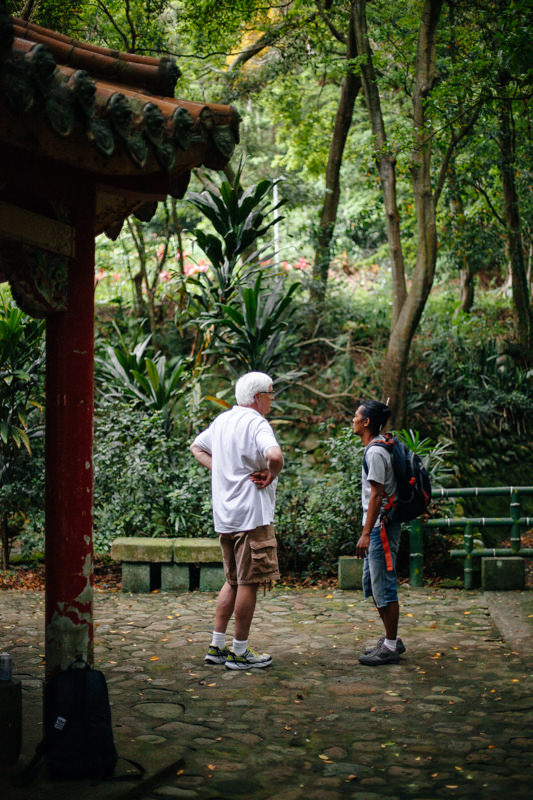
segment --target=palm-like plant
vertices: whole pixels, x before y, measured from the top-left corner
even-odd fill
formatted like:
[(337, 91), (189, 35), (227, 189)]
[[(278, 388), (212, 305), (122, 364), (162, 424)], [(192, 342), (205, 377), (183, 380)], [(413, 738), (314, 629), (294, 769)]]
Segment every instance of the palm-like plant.
[(208, 189), (201, 193), (190, 193), (187, 198), (211, 223), (217, 235), (206, 233), (200, 229), (195, 230), (196, 240), (210, 261), (212, 276), (202, 276), (194, 282), (202, 289), (199, 300), (204, 310), (218, 309), (220, 304), (227, 304), (234, 296), (238, 283), (244, 275), (256, 268), (265, 248), (257, 249), (253, 247), (258, 239), (268, 231), (275, 222), (281, 220), (274, 214), (286, 201), (273, 205), (269, 197), (277, 181), (263, 180), (243, 191), (241, 187), (242, 160), (233, 182), (223, 181), (218, 191)]
[(256, 370), (271, 373), (279, 370), (293, 346), (287, 334), (290, 319), (295, 309), (291, 299), (299, 287), (299, 283), (294, 283), (286, 290), (282, 281), (278, 281), (266, 292), (262, 286), (263, 276), (260, 272), (253, 286), (239, 289), (240, 307), (235, 303), (231, 305), (221, 305), (223, 317), (218, 326), (217, 333), (221, 344), (231, 355), (238, 365), (248, 371)]
[(199, 303), (202, 309), (195, 323), (208, 332), (203, 341), (204, 351), (223, 356), (230, 370), (276, 372), (285, 367), (294, 348), (294, 339), (288, 335), (289, 322), (293, 312), (293, 296), (300, 284), (294, 283), (287, 288), (282, 278), (264, 277), (270, 272), (260, 260), (266, 248), (256, 248), (256, 242), (277, 221), (275, 214), (284, 201), (273, 205), (269, 196), (276, 182), (265, 180), (243, 191), (240, 187), (242, 161), (232, 186), (225, 180), (218, 192), (208, 190), (200, 194), (191, 194), (188, 199), (209, 219), (215, 231), (214, 235), (195, 230), (197, 241), (211, 261), (211, 275), (204, 274), (196, 283), (200, 290)]
[(130, 351), (123, 342), (117, 347), (108, 346), (104, 349), (105, 357), (96, 359), (101, 371), (101, 378), (107, 398), (128, 399), (136, 405), (149, 409), (163, 412), (165, 416), (165, 431), (169, 436), (172, 428), (172, 420), (177, 402), (188, 389), (188, 366), (182, 359), (168, 359), (163, 353), (150, 358), (145, 355), (151, 336), (149, 336)]
[(454, 471), (453, 466), (450, 466), (447, 460), (453, 453), (453, 443), (448, 440), (436, 442), (429, 438), (421, 438), (419, 432), (412, 429), (403, 429), (394, 432), (397, 436), (406, 446), (420, 457), (426, 470), (428, 471), (432, 484), (441, 486), (444, 481), (453, 475)]

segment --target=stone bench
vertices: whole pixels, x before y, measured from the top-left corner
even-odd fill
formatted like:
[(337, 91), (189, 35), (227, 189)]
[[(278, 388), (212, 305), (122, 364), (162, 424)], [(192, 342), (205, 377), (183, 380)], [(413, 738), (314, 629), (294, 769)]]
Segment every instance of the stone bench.
[(156, 590), (178, 592), (185, 592), (197, 589), (201, 591), (218, 591), (225, 581), (221, 551), (218, 539), (210, 538), (173, 538), (121, 537), (114, 540), (111, 547), (111, 558), (122, 563), (122, 591), (136, 593), (146, 593)]
[(481, 585), (483, 589), (488, 590), (500, 591), (509, 590), (522, 590), (525, 586), (525, 561), (522, 557), (507, 556), (505, 557), (485, 557), (481, 558)]
[(340, 556), (338, 562), (338, 588), (344, 590), (362, 589), (362, 579), (364, 560), (353, 556)]

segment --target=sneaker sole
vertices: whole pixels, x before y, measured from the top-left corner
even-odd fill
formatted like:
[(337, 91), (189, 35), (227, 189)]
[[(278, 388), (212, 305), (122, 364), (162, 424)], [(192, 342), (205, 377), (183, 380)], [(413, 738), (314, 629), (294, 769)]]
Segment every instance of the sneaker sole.
[[(376, 652), (377, 647), (373, 647), (365, 650), (363, 655), (370, 655), (375, 652)], [(406, 647), (402, 644), (397, 648), (398, 655), (400, 655), (406, 652)]]
[(238, 664), (231, 662), (226, 661), (225, 665), (227, 669), (238, 670), (246, 670), (269, 667), (272, 663), (272, 658), (271, 661), (248, 664)]
[(225, 664), (225, 659), (221, 659), (219, 660), (214, 658), (210, 658), (206, 657), (204, 660), (204, 663), (210, 665), (218, 665)]
[(401, 662), (400, 656), (396, 657), (396, 658), (379, 661), (376, 660), (366, 659), (363, 657), (359, 657), (359, 664), (367, 666), (379, 666), (393, 664), (397, 664)]

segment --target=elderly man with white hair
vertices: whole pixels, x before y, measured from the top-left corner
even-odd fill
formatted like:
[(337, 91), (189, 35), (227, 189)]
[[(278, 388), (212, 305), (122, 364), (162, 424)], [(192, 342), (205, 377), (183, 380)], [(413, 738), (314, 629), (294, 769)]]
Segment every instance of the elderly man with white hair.
[[(214, 527), (219, 536), (223, 557), (226, 581), (218, 596), (212, 640), (204, 661), (209, 664), (223, 664), (230, 669), (264, 668), (272, 663), (271, 655), (255, 653), (248, 645), (249, 633), (255, 609), (258, 587), (268, 585), (279, 576), (276, 538), (273, 524), (277, 478), (283, 466), (283, 455), (272, 429), (265, 417), (269, 412), (274, 395), (272, 380), (266, 373), (250, 372), (238, 379), (235, 388), (237, 405), (217, 416), (208, 428), (197, 436), (190, 449), (199, 463), (211, 470), (211, 480)], [(235, 616), (235, 631), (232, 647), (226, 647), (226, 629), (233, 612)]]

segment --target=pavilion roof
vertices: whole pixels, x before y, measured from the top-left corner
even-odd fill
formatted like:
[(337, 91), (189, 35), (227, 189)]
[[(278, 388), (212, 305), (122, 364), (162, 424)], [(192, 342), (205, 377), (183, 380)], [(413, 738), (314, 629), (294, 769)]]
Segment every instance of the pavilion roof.
[[(157, 202), (168, 194), (183, 197), (193, 168), (200, 166), (220, 170), (228, 161), (238, 140), (239, 114), (230, 106), (211, 103), (197, 103), (173, 98), (179, 70), (173, 57), (154, 58), (128, 54), (80, 42), (9, 15), (0, 4), (0, 149), (15, 155), (5, 160), (29, 159), (38, 166), (40, 159), (74, 168), (94, 176), (97, 192), (96, 234), (104, 231), (114, 239), (126, 217), (132, 212), (147, 220), (153, 215)], [(3, 190), (16, 182), (16, 170), (11, 162), (0, 168), (0, 207), (4, 199)], [(0, 225), (0, 238), (5, 234)]]

